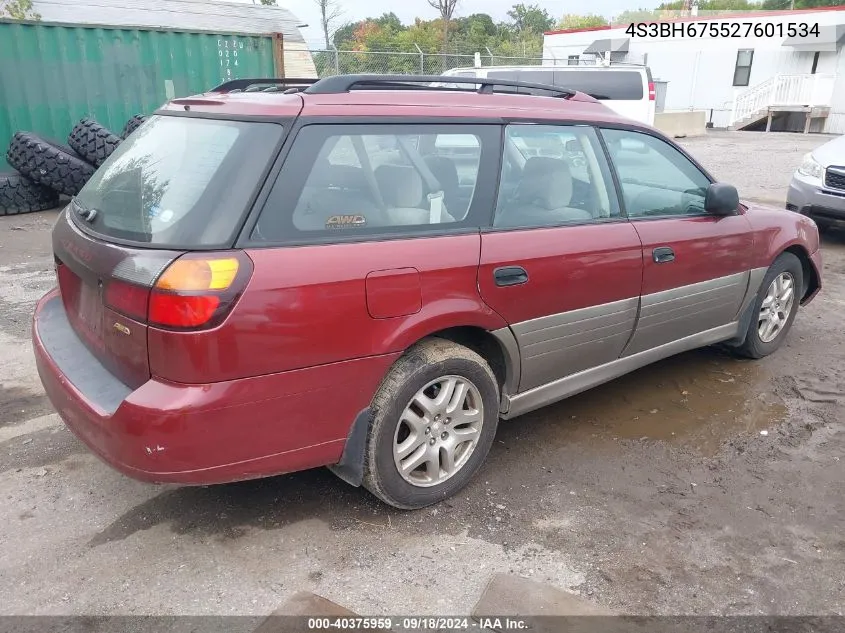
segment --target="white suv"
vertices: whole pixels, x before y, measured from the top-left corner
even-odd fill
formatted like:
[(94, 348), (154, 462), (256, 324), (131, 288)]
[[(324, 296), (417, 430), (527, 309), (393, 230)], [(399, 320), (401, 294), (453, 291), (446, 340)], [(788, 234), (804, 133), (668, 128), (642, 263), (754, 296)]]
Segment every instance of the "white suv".
[(650, 70), (647, 66), (633, 66), (613, 65), (611, 66), (510, 66), (467, 68), (456, 68), (443, 74), (447, 76), (489, 78), (552, 85), (589, 94), (620, 115), (653, 126), (655, 113), (655, 92)]
[(787, 195), (787, 208), (812, 217), (822, 231), (836, 225), (845, 225), (845, 134), (826, 143), (804, 157), (803, 161), (794, 174)]

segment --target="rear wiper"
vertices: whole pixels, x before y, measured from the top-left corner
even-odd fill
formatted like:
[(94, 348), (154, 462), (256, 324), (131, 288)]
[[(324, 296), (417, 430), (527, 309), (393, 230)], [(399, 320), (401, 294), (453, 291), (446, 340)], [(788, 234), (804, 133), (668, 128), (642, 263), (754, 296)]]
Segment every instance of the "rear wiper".
[(90, 209), (85, 207), (79, 203), (75, 196), (71, 200), (71, 204), (74, 208), (76, 212), (79, 217), (87, 222), (92, 222), (96, 217), (98, 213), (97, 209), (91, 208)]

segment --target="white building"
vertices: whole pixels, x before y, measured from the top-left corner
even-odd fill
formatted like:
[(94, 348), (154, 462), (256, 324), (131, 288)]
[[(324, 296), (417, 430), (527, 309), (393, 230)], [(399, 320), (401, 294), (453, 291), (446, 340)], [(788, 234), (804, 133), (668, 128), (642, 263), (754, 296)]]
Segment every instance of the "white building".
[(661, 97), (657, 102), (665, 110), (704, 110), (709, 123), (718, 128), (790, 130), (807, 130), (816, 132), (845, 133), (845, 6), (822, 9), (760, 12), (715, 16), (697, 15), (649, 25), (629, 25), (551, 32), (545, 35), (544, 57), (556, 64), (594, 63), (598, 59), (649, 65), (659, 89), (665, 81), (665, 102)]

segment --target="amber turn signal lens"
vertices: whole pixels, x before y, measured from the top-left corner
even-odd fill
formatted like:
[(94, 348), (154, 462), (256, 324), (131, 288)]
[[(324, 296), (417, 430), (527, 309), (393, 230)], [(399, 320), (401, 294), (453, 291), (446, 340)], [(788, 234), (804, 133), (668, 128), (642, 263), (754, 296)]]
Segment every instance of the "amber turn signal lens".
[(240, 265), (236, 258), (221, 258), (219, 259), (181, 259), (173, 262), (155, 284), (156, 289), (180, 292), (192, 291), (225, 290), (229, 288), (236, 277)]

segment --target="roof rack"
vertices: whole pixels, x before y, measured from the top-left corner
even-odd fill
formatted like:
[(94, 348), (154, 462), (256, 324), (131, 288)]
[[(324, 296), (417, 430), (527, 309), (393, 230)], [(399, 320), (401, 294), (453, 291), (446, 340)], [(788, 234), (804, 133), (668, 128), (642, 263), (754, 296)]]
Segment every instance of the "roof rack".
[(220, 93), (249, 92), (299, 92), (321, 80), (314, 78), (251, 78), (249, 79), (237, 79), (226, 82), (210, 90), (209, 92)]
[[(580, 59), (578, 64), (573, 63), (571, 64), (565, 59), (561, 63), (549, 65), (521, 64), (483, 66), (483, 69), (488, 71), (506, 69), (513, 69), (539, 71), (570, 70), (574, 68), (603, 68), (607, 66), (596, 62), (595, 59)], [(609, 60), (609, 66), (626, 66), (648, 68), (648, 64), (638, 62)], [(475, 71), (480, 69), (478, 67), (468, 66), (451, 68), (448, 72), (463, 71)]]
[(358, 75), (340, 75), (323, 78), (302, 91), (307, 94), (335, 94), (351, 92), (354, 88), (376, 90), (395, 90), (399, 89), (467, 91), (467, 89), (457, 87), (457, 85), (475, 86), (478, 94), (508, 93), (513, 95), (513, 91), (496, 90), (497, 87), (506, 88), (519, 88), (546, 93), (550, 96), (560, 98), (569, 98), (575, 95), (575, 91), (568, 89), (545, 84), (489, 78), (415, 75), (382, 75), (360, 74)]

